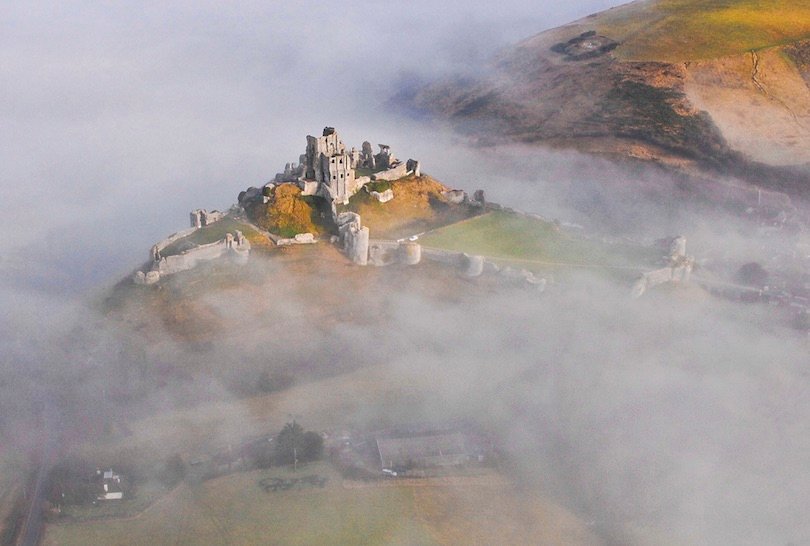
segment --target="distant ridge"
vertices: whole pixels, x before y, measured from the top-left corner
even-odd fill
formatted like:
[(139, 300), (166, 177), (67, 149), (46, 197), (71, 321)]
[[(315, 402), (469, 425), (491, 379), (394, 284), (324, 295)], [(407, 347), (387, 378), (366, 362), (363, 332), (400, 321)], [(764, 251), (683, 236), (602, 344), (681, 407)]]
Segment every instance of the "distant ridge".
[(482, 145), (517, 142), (580, 150), (615, 158), (650, 162), (691, 173), (729, 174), (756, 184), (802, 196), (810, 190), (810, 1), (765, 3), (743, 0), (718, 3), (693, 0), (659, 0), (629, 3), (528, 38), (496, 58), (475, 77), (451, 78), (422, 87), (407, 96), (407, 105), (417, 111), (448, 120)]

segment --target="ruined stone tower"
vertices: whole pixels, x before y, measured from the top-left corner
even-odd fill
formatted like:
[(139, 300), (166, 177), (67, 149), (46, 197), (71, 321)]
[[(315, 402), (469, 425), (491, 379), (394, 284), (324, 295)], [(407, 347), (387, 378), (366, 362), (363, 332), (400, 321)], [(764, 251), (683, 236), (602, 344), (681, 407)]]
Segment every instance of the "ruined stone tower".
[(317, 181), (334, 201), (346, 203), (356, 189), (354, 156), (347, 152), (345, 146), (333, 127), (325, 127), (321, 137), (307, 136), (307, 147), (305, 157), (304, 179)]

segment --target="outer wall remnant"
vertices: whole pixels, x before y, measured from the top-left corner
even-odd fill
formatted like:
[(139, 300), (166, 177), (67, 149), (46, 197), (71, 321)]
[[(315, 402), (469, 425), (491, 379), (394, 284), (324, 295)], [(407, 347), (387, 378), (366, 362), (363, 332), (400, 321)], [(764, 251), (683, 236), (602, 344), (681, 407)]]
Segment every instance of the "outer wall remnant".
[(418, 243), (409, 242), (400, 244), (400, 258), (402, 264), (409, 265), (415, 265), (421, 263), (422, 246)]
[(484, 265), (484, 260), (482, 256), (463, 254), (464, 274), (469, 277), (475, 277), (479, 276), (483, 273)]

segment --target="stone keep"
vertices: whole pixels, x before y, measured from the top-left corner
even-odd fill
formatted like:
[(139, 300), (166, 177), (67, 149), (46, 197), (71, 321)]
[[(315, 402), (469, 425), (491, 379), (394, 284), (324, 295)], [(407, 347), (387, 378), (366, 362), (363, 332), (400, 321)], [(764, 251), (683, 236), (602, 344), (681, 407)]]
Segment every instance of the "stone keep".
[(321, 137), (307, 136), (307, 145), (305, 157), (304, 179), (316, 181), (327, 197), (340, 202), (346, 203), (356, 190), (354, 167), (356, 152), (347, 153), (346, 148), (333, 127), (325, 127)]

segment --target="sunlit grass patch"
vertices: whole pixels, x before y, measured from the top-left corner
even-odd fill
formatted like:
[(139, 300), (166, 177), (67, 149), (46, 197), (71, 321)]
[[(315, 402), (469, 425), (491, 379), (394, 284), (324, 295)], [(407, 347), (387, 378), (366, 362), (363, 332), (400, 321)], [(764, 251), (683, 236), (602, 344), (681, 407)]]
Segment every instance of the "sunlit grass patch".
[(661, 0), (646, 4), (629, 6), (606, 13), (598, 25), (600, 32), (623, 43), (616, 54), (626, 59), (676, 61), (713, 58), (774, 46), (804, 38), (810, 37), (810, 1), (804, 0), (798, 1), (776, 0), (771, 1), (743, 0), (720, 2), (701, 0)]
[(623, 267), (646, 267), (652, 265), (658, 254), (652, 249), (643, 246), (609, 244), (568, 234), (553, 223), (538, 218), (498, 211), (442, 228), (424, 235), (420, 240), (425, 247), (429, 247), (481, 255), (507, 262), (513, 260), (518, 263), (570, 267), (582, 266)]

